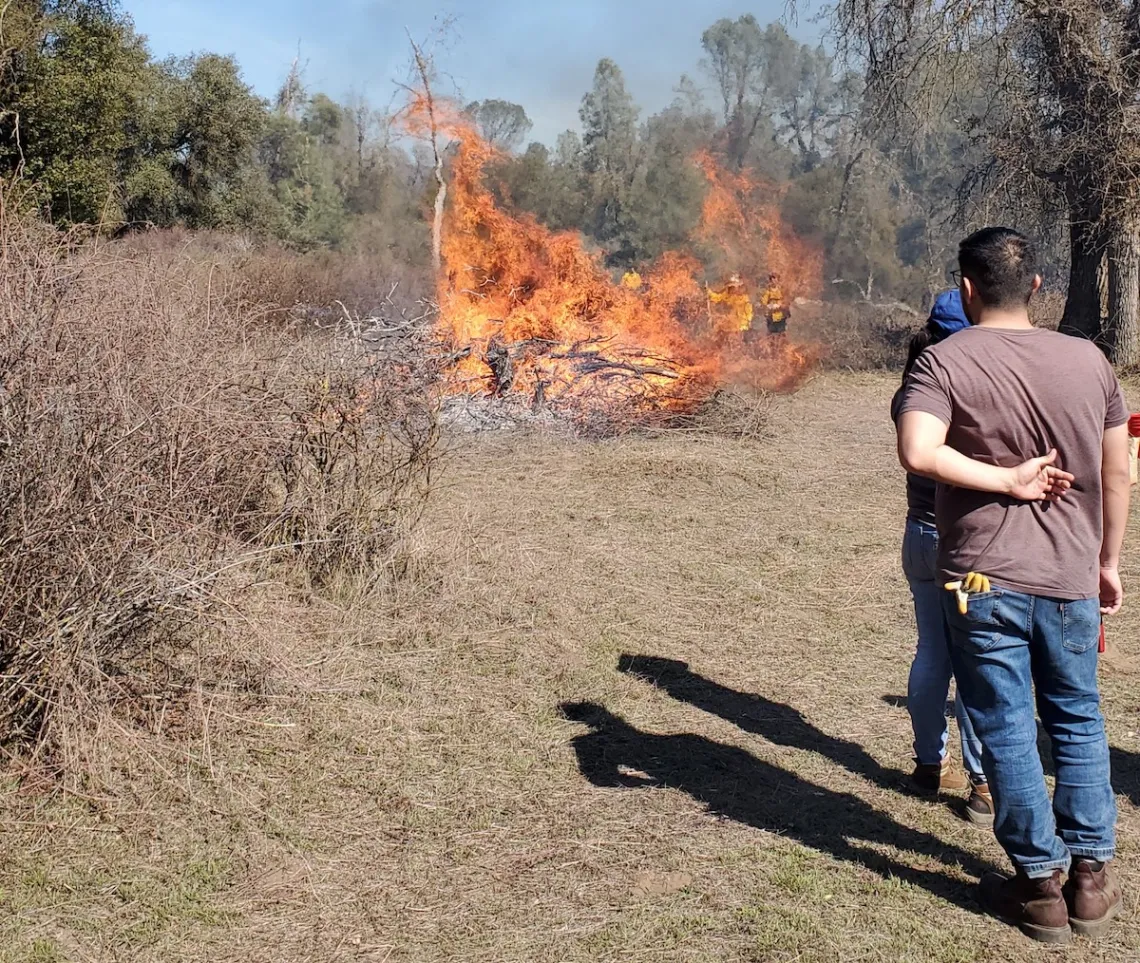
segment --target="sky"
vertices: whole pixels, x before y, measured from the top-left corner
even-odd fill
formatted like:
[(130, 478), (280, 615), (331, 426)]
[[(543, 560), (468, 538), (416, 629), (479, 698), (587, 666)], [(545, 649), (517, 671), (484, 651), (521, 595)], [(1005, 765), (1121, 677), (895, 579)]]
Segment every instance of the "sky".
[[(465, 101), (498, 98), (523, 104), (534, 123), (532, 138), (552, 145), (561, 131), (578, 127), (578, 108), (599, 59), (609, 56), (620, 65), (644, 117), (668, 104), (681, 74), (699, 75), (701, 32), (719, 18), (753, 13), (763, 25), (785, 16), (783, 0), (484, 0), (126, 0), (121, 1), (157, 58), (205, 51), (236, 55), (246, 80), (261, 96), (273, 96), (299, 52), (307, 88), (338, 98), (362, 92), (377, 106), (386, 106), (394, 94), (394, 81), (406, 75), (408, 46), (405, 28), (419, 41), (432, 36), (439, 18), (454, 18), (449, 42), (436, 50), (436, 64), (453, 78), (448, 93), (458, 92)], [(803, 18), (785, 22), (794, 36), (813, 43), (821, 34), (817, 25)]]

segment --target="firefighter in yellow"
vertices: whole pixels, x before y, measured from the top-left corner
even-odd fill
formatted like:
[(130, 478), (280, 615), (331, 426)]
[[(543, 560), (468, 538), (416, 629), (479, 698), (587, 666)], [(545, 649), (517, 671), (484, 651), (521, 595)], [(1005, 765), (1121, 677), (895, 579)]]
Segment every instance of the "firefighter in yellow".
[(761, 295), (760, 302), (764, 309), (768, 333), (772, 335), (784, 335), (786, 331), (788, 318), (790, 313), (780, 282), (779, 276), (775, 273), (771, 273), (766, 287)]
[(708, 294), (711, 305), (723, 305), (725, 309), (714, 313), (714, 326), (717, 334), (723, 337), (738, 337), (746, 340), (752, 329), (754, 314), (753, 304), (740, 277), (734, 273), (720, 289), (710, 289)]

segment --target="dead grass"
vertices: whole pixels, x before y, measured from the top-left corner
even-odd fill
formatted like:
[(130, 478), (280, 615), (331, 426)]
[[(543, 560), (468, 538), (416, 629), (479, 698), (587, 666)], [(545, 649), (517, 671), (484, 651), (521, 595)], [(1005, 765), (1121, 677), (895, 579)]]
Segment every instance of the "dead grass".
[[(163, 723), (121, 739), (100, 796), (44, 794), (10, 779), (0, 787), (0, 960), (263, 961), (721, 961), (1039, 961), (1042, 949), (975, 912), (971, 876), (1002, 855), (947, 807), (910, 798), (900, 781), (909, 759), (909, 720), (887, 698), (903, 693), (913, 630), (897, 557), (903, 505), (886, 412), (894, 375), (826, 375), (777, 405), (760, 440), (681, 434), (590, 443), (550, 437), (488, 434), (457, 440), (425, 524), (419, 575), (365, 609), (273, 583), (199, 653), (206, 666), (230, 661), (196, 691), (198, 724)], [(1122, 647), (1105, 660), (1104, 685), (1120, 795), (1121, 868), (1130, 894), (1140, 891), (1139, 663), (1124, 646), (1140, 627), (1137, 605), (1110, 627)], [(1063, 955), (1079, 963), (1137, 959), (1140, 925), (1131, 909), (1105, 944), (1077, 943)], [(1140, 533), (1133, 527), (1126, 561), (1130, 583), (1140, 578)]]
[[(390, 307), (405, 308), (435, 294), (426, 258), (400, 257), (391, 244), (369, 245), (350, 251), (316, 250), (304, 253), (232, 233), (174, 228), (129, 235), (116, 245), (129, 257), (145, 256), (160, 262), (176, 257), (224, 263), (232, 269), (231, 294), (241, 297), (248, 316), (251, 308), (265, 318), (283, 322), (297, 316), (338, 315), (344, 309), (354, 316), (369, 317), (387, 313)], [(417, 223), (411, 244), (422, 243), (423, 223)]]

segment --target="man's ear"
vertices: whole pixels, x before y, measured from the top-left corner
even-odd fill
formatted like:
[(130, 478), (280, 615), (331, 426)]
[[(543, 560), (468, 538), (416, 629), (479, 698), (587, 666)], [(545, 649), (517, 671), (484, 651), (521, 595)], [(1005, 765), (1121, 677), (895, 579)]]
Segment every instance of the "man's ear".
[(960, 281), (960, 293), (964, 311), (972, 324), (976, 323), (976, 319), (971, 312), (971, 307), (976, 304), (977, 292), (976, 288), (972, 280), (967, 277), (963, 276)]
[(1043, 284), (1043, 279), (1041, 275), (1037, 274), (1034, 278), (1032, 286), (1032, 293), (1035, 294), (1040, 290)]

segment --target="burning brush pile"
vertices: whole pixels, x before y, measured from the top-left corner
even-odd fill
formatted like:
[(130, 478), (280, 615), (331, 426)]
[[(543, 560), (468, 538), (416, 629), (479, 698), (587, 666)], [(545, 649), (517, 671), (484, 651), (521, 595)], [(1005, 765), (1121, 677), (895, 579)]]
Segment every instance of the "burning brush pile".
[[(495, 153), (466, 123), (448, 123), (446, 132), (457, 144), (449, 171), (448, 202), (443, 221), (438, 333), (445, 350), (445, 385), (450, 394), (463, 396), (505, 420), (548, 418), (567, 421), (579, 432), (600, 436), (638, 427), (666, 425), (701, 408), (726, 383), (775, 392), (791, 390), (801, 382), (814, 360), (813, 352), (779, 338), (747, 340), (726, 331), (713, 308), (696, 259), (681, 253), (668, 253), (633, 283), (617, 283), (576, 232), (552, 232), (529, 216), (515, 217), (499, 208), (484, 182), (484, 169)], [(780, 245), (779, 232), (753, 227), (727, 185), (711, 177), (703, 231), (765, 231), (769, 248)], [(764, 327), (758, 311), (755, 325)]]

